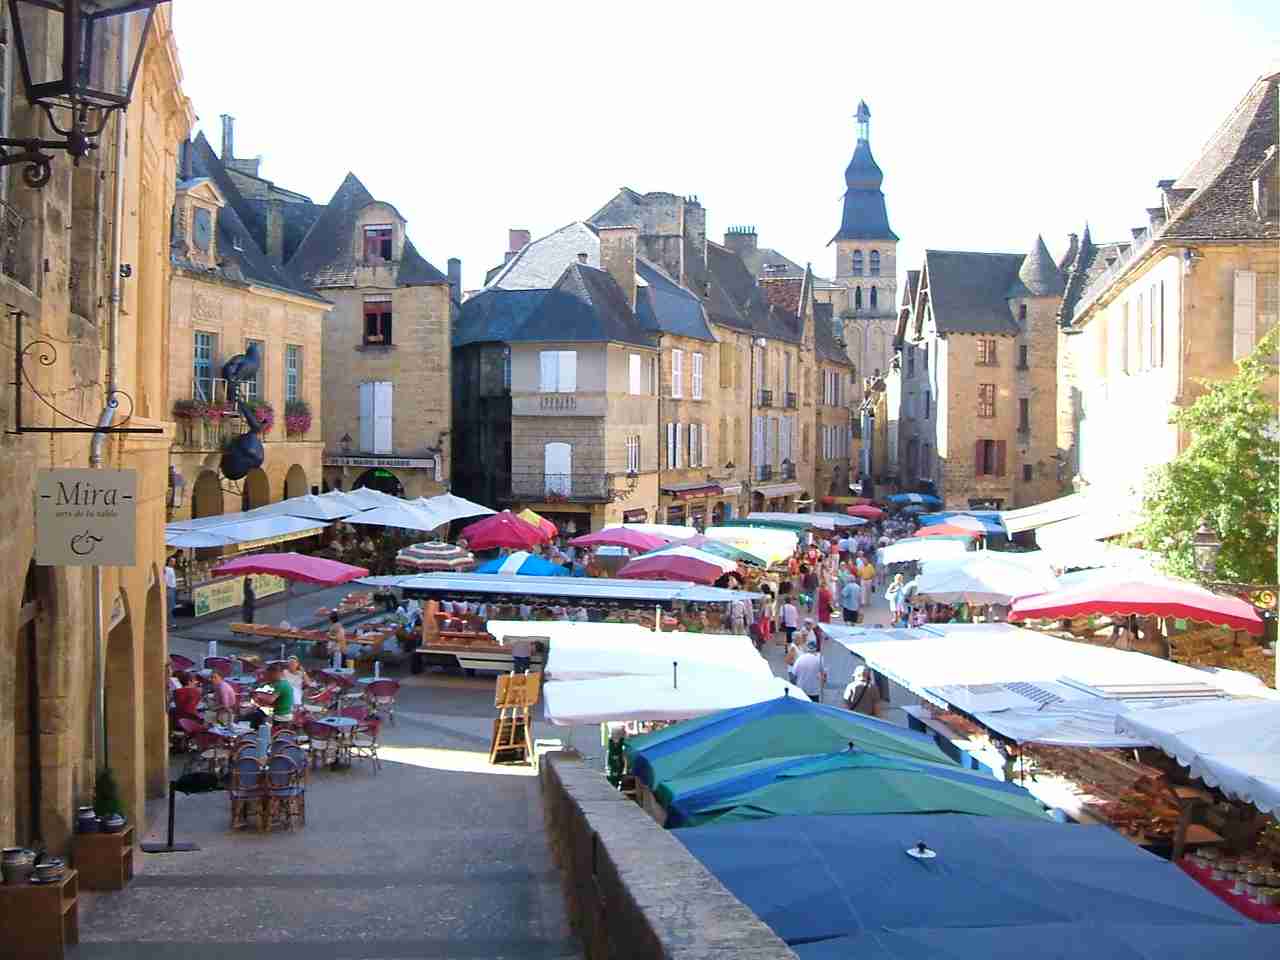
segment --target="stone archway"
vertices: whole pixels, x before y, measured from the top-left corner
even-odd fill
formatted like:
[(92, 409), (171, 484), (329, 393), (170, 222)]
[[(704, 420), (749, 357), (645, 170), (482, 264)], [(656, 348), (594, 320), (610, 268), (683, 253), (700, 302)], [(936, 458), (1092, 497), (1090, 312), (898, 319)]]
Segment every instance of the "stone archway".
[(269, 481), (265, 472), (260, 468), (254, 468), (242, 479), (242, 510), (247, 511), (258, 507), (267, 505), (270, 501)]
[(374, 489), (398, 497), (404, 497), (404, 487), (394, 473), (383, 468), (375, 468), (363, 472), (352, 485), (352, 489), (365, 488)]
[(284, 483), (284, 500), (305, 495), (309, 492), (308, 480), (304, 469), (299, 464), (294, 464), (288, 469)]
[(39, 678), (41, 651), (38, 611), (41, 605), (40, 590), (41, 569), (32, 562), (28, 567), (19, 612), (17, 633), (13, 650), (13, 688), (3, 699), (11, 704), (14, 742), (12, 752), (13, 763), (12, 778), (14, 789), (10, 829), (4, 832), (19, 844), (33, 846), (43, 839), (40, 811), (43, 805), (42, 756), (39, 717)]
[(199, 475), (192, 489), (192, 497), (191, 506), (193, 519), (203, 517), (220, 515), (224, 512), (223, 501), (223, 494), (219, 476), (214, 470), (204, 470)]
[(145, 780), (147, 796), (157, 797), (165, 795), (169, 778), (168, 741), (168, 658), (162, 574), (153, 572), (153, 582), (147, 593), (144, 623), (143, 646), (143, 730), (145, 757)]
[(142, 811), (133, 809), (133, 799), (139, 796), (144, 767), (138, 704), (141, 692), (138, 688), (137, 653), (131, 612), (125, 595), (122, 590), (112, 603), (111, 618), (115, 623), (108, 633), (106, 644), (104, 705), (106, 734), (104, 765), (113, 771), (128, 818), (136, 823)]

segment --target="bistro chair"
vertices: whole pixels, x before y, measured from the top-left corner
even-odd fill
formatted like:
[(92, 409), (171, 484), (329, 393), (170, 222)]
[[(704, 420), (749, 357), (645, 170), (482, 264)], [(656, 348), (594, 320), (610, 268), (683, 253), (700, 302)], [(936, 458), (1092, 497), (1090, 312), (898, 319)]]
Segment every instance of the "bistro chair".
[(279, 819), (287, 829), (293, 829), (295, 817), (305, 827), (305, 789), (302, 770), (305, 766), (305, 762), (301, 765), (288, 755), (277, 754), (269, 757), (266, 765), (267, 799), (266, 819), (269, 825), (274, 826)]
[(284, 756), (294, 761), (302, 773), (302, 781), (306, 783), (309, 764), (307, 753), (302, 747), (296, 744), (273, 743), (268, 754), (269, 758), (276, 756)]
[(303, 701), (301, 708), (306, 714), (317, 715), (327, 713), (334, 703), (337, 689), (336, 687), (325, 687), (314, 693), (304, 694)]
[(204, 668), (212, 671), (216, 671), (225, 677), (233, 674), (234, 670), (232, 658), (223, 656), (213, 656), (204, 658), (203, 664)]
[(380, 768), (380, 760), (378, 756), (378, 740), (380, 732), (381, 720), (376, 717), (370, 717), (359, 722), (349, 741), (349, 754), (354, 759), (366, 759), (370, 761), (375, 776)]
[(400, 686), (399, 681), (392, 679), (378, 679), (368, 685), (366, 691), (366, 698), (374, 710), (380, 715), (384, 714), (392, 725), (395, 726), (394, 709)]
[(181, 671), (183, 672), (192, 670), (195, 666), (195, 661), (185, 656), (174, 653), (170, 653), (169, 657), (171, 668), (175, 671)]
[(267, 796), (267, 787), (263, 767), (255, 757), (241, 756), (232, 761), (230, 770), (231, 774), (229, 789), (231, 809), (231, 829), (245, 826), (250, 812), (257, 816), (259, 830), (265, 830), (267, 825), (264, 807)]
[(257, 671), (257, 667), (254, 662), (240, 657), (233, 657), (232, 659), (240, 675), (254, 675)]
[(324, 724), (313, 722), (308, 722), (307, 731), (309, 739), (309, 751), (313, 770), (321, 762), (329, 763), (336, 762), (340, 748), (339, 741), (339, 736), (336, 730)]
[(231, 754), (230, 745), (226, 738), (207, 730), (201, 730), (192, 734), (190, 738), (195, 752), (190, 756), (184, 769), (184, 774), (203, 770), (219, 778), (223, 775)]

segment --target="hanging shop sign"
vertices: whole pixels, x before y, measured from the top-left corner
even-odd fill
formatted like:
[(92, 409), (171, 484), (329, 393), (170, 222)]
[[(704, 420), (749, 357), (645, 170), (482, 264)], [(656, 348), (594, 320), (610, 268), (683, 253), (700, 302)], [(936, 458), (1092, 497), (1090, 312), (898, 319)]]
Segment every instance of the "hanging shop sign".
[(37, 564), (47, 566), (133, 566), (136, 561), (136, 497), (137, 475), (135, 470), (55, 469), (38, 471), (36, 503)]

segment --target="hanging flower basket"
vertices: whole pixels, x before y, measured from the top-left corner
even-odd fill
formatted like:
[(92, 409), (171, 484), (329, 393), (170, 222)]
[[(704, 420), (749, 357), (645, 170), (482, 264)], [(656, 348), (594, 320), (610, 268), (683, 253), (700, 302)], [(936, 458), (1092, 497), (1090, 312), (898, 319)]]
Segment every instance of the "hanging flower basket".
[(190, 399), (175, 401), (172, 412), (175, 419), (185, 421), (202, 420), (209, 423), (219, 423), (225, 413), (221, 407), (203, 400)]
[(264, 401), (250, 401), (249, 406), (253, 414), (260, 424), (264, 434), (270, 431), (275, 422), (275, 412), (274, 408), (271, 404)]
[(285, 419), (286, 433), (291, 436), (305, 435), (310, 429), (312, 424), (312, 414), (309, 406), (305, 401), (295, 400), (287, 402), (285, 410)]

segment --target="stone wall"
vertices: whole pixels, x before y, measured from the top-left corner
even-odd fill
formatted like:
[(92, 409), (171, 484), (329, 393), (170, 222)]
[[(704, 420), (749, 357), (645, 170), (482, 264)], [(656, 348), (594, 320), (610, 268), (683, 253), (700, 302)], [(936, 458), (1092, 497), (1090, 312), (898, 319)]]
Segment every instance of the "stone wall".
[(560, 870), (571, 924), (582, 942), (588, 960), (733, 958), (739, 960), (784, 960), (796, 954), (711, 874), (674, 836), (656, 823), (641, 807), (611, 787), (600, 773), (566, 754), (551, 753), (541, 759), (540, 776), (547, 835)]

